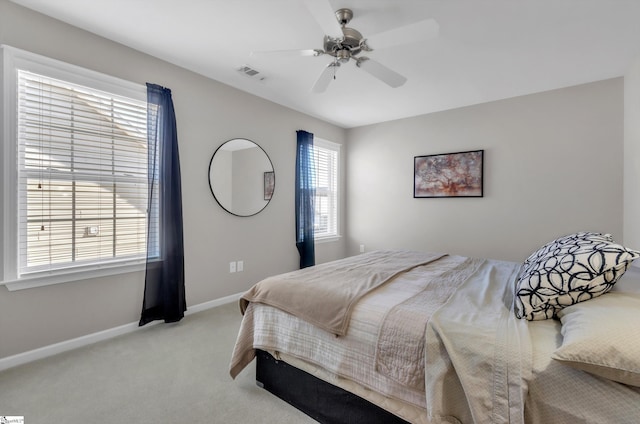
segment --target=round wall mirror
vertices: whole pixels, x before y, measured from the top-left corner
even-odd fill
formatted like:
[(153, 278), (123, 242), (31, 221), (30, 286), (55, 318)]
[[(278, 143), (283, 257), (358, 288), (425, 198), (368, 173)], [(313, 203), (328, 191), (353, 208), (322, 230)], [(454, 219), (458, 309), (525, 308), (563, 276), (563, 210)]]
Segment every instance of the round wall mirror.
[(272, 163), (265, 151), (258, 145), (252, 141), (240, 138), (236, 138), (223, 143), (213, 154), (209, 167), (209, 183), (212, 194), (221, 207), (231, 214), (244, 217), (255, 215), (264, 209), (271, 199), (275, 186), (275, 175)]

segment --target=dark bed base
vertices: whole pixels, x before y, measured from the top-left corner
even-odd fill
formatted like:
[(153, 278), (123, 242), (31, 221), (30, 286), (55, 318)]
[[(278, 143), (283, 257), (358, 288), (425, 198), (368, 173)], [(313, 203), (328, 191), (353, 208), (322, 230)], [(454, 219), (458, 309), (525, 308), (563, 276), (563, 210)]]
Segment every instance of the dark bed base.
[(268, 353), (260, 350), (256, 350), (256, 381), (258, 385), (295, 407), (322, 424), (407, 424), (407, 422), (395, 415), (345, 390), (330, 384), (288, 364), (283, 361), (278, 361)]

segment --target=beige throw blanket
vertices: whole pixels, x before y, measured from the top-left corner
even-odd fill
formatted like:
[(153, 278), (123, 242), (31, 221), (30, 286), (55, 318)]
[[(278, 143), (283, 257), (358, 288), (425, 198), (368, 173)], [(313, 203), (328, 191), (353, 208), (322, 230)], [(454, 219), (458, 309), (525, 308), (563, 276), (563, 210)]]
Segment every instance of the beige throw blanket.
[(440, 253), (405, 251), (374, 251), (359, 255), (267, 278), (254, 286), (240, 298), (240, 307), (243, 314), (250, 302), (263, 303), (285, 311), (335, 335), (344, 336), (348, 328), (351, 312), (357, 301), (372, 290), (387, 282), (404, 271), (435, 261), (446, 255)]

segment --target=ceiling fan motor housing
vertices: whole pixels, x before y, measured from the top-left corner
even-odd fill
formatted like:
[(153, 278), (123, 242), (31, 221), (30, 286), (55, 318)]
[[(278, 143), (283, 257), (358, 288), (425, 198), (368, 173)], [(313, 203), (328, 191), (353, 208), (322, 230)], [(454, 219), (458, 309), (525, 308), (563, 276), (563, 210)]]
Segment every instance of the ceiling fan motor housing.
[(360, 32), (352, 28), (344, 27), (342, 29), (344, 37), (341, 39), (336, 39), (325, 35), (324, 44), (324, 50), (326, 53), (339, 59), (347, 53), (349, 57), (358, 55), (362, 51), (363, 43), (363, 37)]

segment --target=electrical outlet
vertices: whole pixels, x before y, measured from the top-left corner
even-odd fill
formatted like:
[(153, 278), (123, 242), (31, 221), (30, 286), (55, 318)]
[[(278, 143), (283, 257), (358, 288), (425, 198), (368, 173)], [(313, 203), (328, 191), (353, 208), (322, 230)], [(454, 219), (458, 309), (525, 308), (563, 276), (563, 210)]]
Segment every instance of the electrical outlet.
[(235, 273), (236, 271), (236, 263), (237, 262), (233, 261), (229, 263), (229, 272), (231, 273)]
[(242, 260), (238, 261), (237, 262), (237, 272), (242, 272), (244, 269), (244, 264)]
[(364, 244), (360, 244), (360, 253), (364, 253), (365, 251), (365, 246)]

